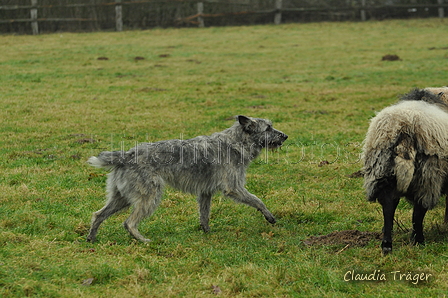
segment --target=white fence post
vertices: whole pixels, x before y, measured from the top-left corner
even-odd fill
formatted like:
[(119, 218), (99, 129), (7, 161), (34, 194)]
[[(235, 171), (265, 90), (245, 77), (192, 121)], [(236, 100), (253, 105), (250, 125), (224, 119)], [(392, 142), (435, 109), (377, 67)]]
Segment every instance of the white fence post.
[[(116, 31), (122, 31), (123, 29), (122, 11), (122, 5), (120, 4), (116, 4), (115, 8), (116, 18)], [(115, 0), (116, 3), (120, 3), (123, 1), (121, 0)]]
[(202, 16), (204, 7), (203, 2), (198, 2), (197, 5), (197, 11), (198, 17), (197, 19), (199, 24), (197, 25), (201, 28), (202, 28), (206, 25), (204, 25), (204, 20)]
[(39, 32), (38, 28), (37, 13), (38, 13), (37, 8), (37, 1), (39, 0), (31, 0), (31, 4), (33, 7), (32, 9), (31, 7), (30, 13), (31, 21), (32, 19), (31, 26), (33, 35), (37, 35)]
[(282, 4), (282, 0), (276, 0), (275, 5), (276, 12), (275, 15), (274, 20), (274, 24), (278, 25), (279, 24), (281, 23), (282, 13), (281, 14)]
[[(444, 9), (443, 7), (439, 7), (438, 10), (439, 19), (440, 18), (444, 18)], [(438, 4), (443, 4), (444, 0), (438, 0)]]
[(365, 8), (366, 2), (365, 0), (362, 0), (361, 3), (362, 8), (360, 12), (361, 16), (361, 21), (366, 21), (366, 12), (364, 8)]

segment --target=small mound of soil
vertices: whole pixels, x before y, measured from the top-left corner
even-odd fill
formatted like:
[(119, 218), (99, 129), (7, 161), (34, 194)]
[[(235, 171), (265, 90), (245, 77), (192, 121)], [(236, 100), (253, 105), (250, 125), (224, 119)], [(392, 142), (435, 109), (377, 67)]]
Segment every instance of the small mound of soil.
[(354, 246), (364, 246), (368, 244), (372, 240), (381, 240), (381, 233), (375, 232), (363, 232), (356, 230), (347, 230), (343, 231), (339, 231), (333, 232), (327, 235), (319, 236), (313, 236), (303, 241), (305, 245), (335, 245), (340, 244)]
[(382, 57), (382, 61), (397, 61), (401, 60), (399, 56), (397, 55), (386, 55)]
[(360, 171), (357, 171), (349, 175), (347, 175), (347, 177), (352, 178), (360, 178), (364, 177), (364, 171), (362, 170), (358, 170)]

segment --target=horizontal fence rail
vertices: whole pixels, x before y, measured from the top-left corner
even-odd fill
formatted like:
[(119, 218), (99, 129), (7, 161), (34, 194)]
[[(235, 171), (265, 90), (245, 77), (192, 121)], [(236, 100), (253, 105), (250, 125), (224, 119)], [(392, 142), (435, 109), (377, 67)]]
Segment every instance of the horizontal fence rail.
[[(284, 15), (305, 14), (327, 14), (335, 17), (351, 15), (354, 20), (365, 21), (369, 19), (368, 14), (372, 15), (375, 11), (385, 11), (402, 10), (410, 14), (421, 11), (437, 10), (437, 16), (441, 18), (445, 17), (444, 9), (448, 7), (444, 0), (436, 0), (437, 3), (421, 3), (401, 4), (396, 1), (389, 1), (387, 5), (370, 4), (365, 0), (360, 0), (349, 6), (330, 6), (326, 5), (314, 6), (301, 6), (295, 7), (293, 1), (281, 0), (270, 0), (268, 5), (255, 5), (251, 0), (233, 1), (207, 0), (200, 1), (196, 0), (184, 0), (150, 1), (146, 0), (134, 1), (117, 0), (99, 3), (95, 0), (85, 3), (47, 4), (39, 2), (50, 2), (41, 0), (29, 0), (29, 5), (0, 5), (0, 25), (9, 24), (30, 23), (31, 34), (39, 34), (39, 25), (47, 22), (97, 23), (101, 21), (97, 11), (109, 7), (103, 19), (111, 19), (115, 21), (112, 27), (117, 31), (122, 31), (124, 27), (124, 21), (133, 17), (125, 14), (128, 12), (142, 9), (142, 5), (150, 5), (150, 8), (145, 8), (145, 14), (158, 18), (157, 13), (162, 14), (160, 7), (164, 5), (172, 5), (176, 11), (171, 20), (172, 26), (189, 25), (204, 27), (208, 20), (215, 18), (232, 18), (262, 15), (266, 16), (265, 21), (280, 24)], [(53, 17), (47, 13), (52, 10), (84, 10), (81, 17)], [(218, 7), (219, 5), (236, 6), (240, 9), (235, 10), (210, 13), (204, 11), (209, 7)], [(28, 11), (29, 18), (7, 18), (10, 13), (18, 11), (23, 12)], [(181, 5), (190, 4), (190, 15), (182, 16), (179, 12)], [(101, 25), (95, 25), (96, 30), (102, 30)], [(76, 26), (72, 26), (73, 31), (81, 30)], [(145, 15), (142, 19), (150, 23)], [(125, 13), (123, 8), (127, 8)]]

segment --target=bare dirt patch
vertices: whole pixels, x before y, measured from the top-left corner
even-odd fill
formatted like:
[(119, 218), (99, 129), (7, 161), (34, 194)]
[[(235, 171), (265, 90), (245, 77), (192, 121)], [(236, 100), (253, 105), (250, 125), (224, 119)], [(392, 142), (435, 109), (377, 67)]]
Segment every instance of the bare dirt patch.
[(364, 177), (364, 171), (362, 170), (358, 170), (360, 171), (357, 171), (351, 174), (347, 175), (347, 177), (352, 178), (360, 178)]
[(382, 61), (399, 61), (402, 59), (397, 55), (386, 55), (382, 57)]

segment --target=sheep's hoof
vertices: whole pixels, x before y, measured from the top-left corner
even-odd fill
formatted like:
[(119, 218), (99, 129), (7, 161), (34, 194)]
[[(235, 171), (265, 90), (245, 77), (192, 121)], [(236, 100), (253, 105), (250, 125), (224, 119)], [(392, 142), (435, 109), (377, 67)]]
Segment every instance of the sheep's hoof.
[(425, 246), (425, 241), (423, 240), (416, 240), (415, 238), (411, 238), (410, 243), (411, 241), (412, 245), (418, 246), (416, 245)]
[(414, 233), (412, 233), (410, 238), (410, 242), (414, 245), (420, 245), (424, 246), (425, 245), (425, 241), (423, 236), (418, 236)]
[(381, 247), (382, 248), (382, 252), (383, 256), (387, 255), (392, 252), (392, 242), (387, 241), (383, 240)]
[(385, 256), (392, 252), (392, 247), (382, 247), (382, 252), (383, 256)]

